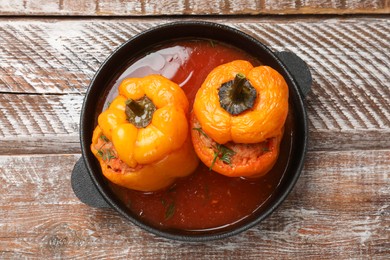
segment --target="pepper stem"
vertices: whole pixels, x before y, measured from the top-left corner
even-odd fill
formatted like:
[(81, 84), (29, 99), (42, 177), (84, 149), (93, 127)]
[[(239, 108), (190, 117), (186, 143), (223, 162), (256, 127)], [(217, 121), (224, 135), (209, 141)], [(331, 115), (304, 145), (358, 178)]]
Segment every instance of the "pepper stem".
[(221, 85), (218, 93), (219, 97), (219, 101), (222, 108), (223, 108), (232, 115), (237, 115), (253, 107), (257, 96), (256, 90), (251, 84), (244, 74), (238, 72), (234, 79)]
[(129, 99), (126, 101), (126, 106), (125, 111), (127, 118), (128, 121), (138, 128), (143, 128), (149, 125), (151, 121), (156, 108), (152, 101), (146, 96), (145, 96), (140, 99), (137, 100)]
[(243, 90), (246, 79), (245, 75), (241, 73), (237, 73), (235, 77), (232, 84), (233, 84), (232, 87), (231, 96), (232, 100), (237, 101), (241, 98), (241, 94)]
[(126, 102), (126, 106), (137, 116), (141, 116), (143, 114), (145, 107), (138, 102), (132, 99), (128, 99)]

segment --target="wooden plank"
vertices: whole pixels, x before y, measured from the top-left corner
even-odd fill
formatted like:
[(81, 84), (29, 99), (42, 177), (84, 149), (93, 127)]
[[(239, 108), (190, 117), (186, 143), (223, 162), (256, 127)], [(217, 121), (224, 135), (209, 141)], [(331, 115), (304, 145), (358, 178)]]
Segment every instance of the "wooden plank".
[[(0, 149), (0, 154), (47, 153), (59, 153), (80, 152), (79, 135), (79, 120), (83, 99), (83, 95), (68, 94), (66, 95), (48, 95), (2, 94), (0, 98), (0, 137), (1, 144)], [(371, 128), (359, 127), (355, 121), (350, 127), (345, 125), (339, 128), (333, 127), (324, 128), (314, 126), (323, 124), (324, 117), (318, 116), (318, 109), (324, 109), (329, 110), (329, 114), (332, 115), (338, 112), (331, 107), (310, 106), (311, 102), (308, 102), (309, 124), (309, 150), (368, 149), (385, 149), (390, 147), (390, 128), (389, 124), (384, 124), (383, 127)], [(376, 110), (372, 110), (372, 114), (376, 114)], [(343, 113), (348, 114), (347, 109)], [(381, 113), (380, 116), (385, 117)]]
[(2, 94), (0, 97), (0, 141), (1, 143), (0, 154), (41, 153), (80, 152), (79, 136), (78, 134), (80, 113), (83, 99), (83, 95), (28, 95)]
[(358, 14), (379, 13), (388, 14), (390, 10), (389, 9), (389, 1), (385, 0), (381, 1), (344, 1), (338, 0), (334, 1), (318, 0), (299, 1), (277, 0), (278, 1), (270, 0), (264, 0), (264, 14)]
[(213, 5), (207, 0), (182, 0), (178, 1), (170, 0), (149, 0), (133, 1), (111, 0), (83, 0), (79, 1), (67, 0), (0, 0), (0, 15), (57, 15), (61, 16), (70, 15), (95, 16), (142, 16), (147, 15), (151, 16), (158, 15), (243, 15), (274, 14), (384, 14), (389, 14), (389, 2), (386, 0), (378, 0), (360, 1), (356, 0), (348, 1), (337, 0), (333, 1), (316, 0), (302, 1), (293, 1), (281, 0), (275, 1), (267, 0), (251, 1), (245, 0), (235, 1), (231, 0), (219, 1), (215, 1)]
[(209, 243), (188, 244), (159, 238), (145, 232), (126, 221), (111, 209), (94, 209), (80, 203), (70, 189), (70, 173), (74, 164), (81, 155), (75, 154), (66, 155), (10, 156), (0, 156), (0, 230), (0, 259), (29, 258), (59, 258), (92, 259), (96, 258), (197, 259), (257, 259), (261, 258), (290, 259), (386, 259), (390, 254), (390, 150), (375, 151), (371, 150), (326, 152), (309, 152), (303, 173), (296, 186), (285, 202), (269, 218), (250, 230), (234, 237)]
[[(1, 154), (19, 153), (60, 152), (79, 152), (78, 125), (82, 99), (91, 78), (103, 60), (118, 46), (134, 35), (158, 24), (157, 20), (120, 20), (104, 21), (100, 20), (54, 21), (20, 20), (16, 21), (0, 20), (0, 27), (0, 71), (0, 113), (4, 119), (0, 123)], [(310, 135), (310, 150), (390, 148), (390, 90), (388, 84), (390, 76), (390, 57), (388, 53), (390, 46), (390, 30), (388, 19), (382, 18), (348, 19), (273, 19), (260, 21), (253, 19), (238, 20), (234, 23), (220, 20), (220, 22), (239, 29), (254, 36), (277, 51), (288, 50), (295, 52), (307, 62), (313, 74), (313, 83), (312, 90), (307, 99)], [(62, 140), (60, 147), (52, 146)]]

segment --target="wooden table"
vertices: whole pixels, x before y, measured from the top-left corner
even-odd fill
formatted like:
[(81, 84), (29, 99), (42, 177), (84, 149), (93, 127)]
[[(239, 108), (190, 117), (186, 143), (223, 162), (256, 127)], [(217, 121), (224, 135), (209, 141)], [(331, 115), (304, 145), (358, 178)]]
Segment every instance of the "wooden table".
[[(390, 259), (390, 25), (388, 0), (357, 1), (231, 1), (211, 1), (178, 0), (143, 1), (95, 0), (0, 0), (0, 233), (0, 259), (38, 258), (73, 258), (214, 259), (218, 258), (245, 259), (319, 259)], [(309, 64), (313, 78), (312, 91), (307, 98), (310, 136), (309, 149), (303, 173), (295, 188), (286, 201), (267, 219), (252, 229), (231, 238), (205, 243), (192, 244), (167, 240), (145, 232), (127, 221), (113, 210), (91, 208), (81, 203), (73, 194), (70, 184), (71, 170), (80, 156), (79, 133), (79, 117), (84, 94), (91, 78), (100, 65), (115, 48), (139, 32), (159, 24), (180, 20), (208, 20), (228, 25), (254, 36), (275, 50), (289, 50), (294, 52)]]

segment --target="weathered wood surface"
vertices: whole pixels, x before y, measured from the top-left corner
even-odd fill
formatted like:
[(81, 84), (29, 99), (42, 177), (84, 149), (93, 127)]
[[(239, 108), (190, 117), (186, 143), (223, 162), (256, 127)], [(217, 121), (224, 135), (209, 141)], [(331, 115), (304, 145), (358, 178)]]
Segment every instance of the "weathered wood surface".
[(62, 95), (35, 95), (17, 94), (0, 94), (0, 140), (1, 144), (0, 153), (3, 154), (48, 153), (75, 153), (80, 152), (79, 135), (79, 125), (80, 113), (83, 100), (83, 95), (76, 95), (72, 94)]
[[(0, 114), (2, 118), (0, 125), (0, 154), (53, 152), (66, 153), (79, 151), (78, 124), (83, 97), (90, 79), (103, 61), (115, 48), (136, 34), (163, 22), (167, 22), (172, 20), (119, 20), (105, 21), (99, 20), (51, 21), (22, 20), (18, 21), (0, 20), (0, 94)], [(293, 51), (308, 63), (313, 75), (312, 91), (307, 98), (307, 105), (309, 118), (310, 140), (309, 149), (314, 150), (390, 148), (390, 142), (390, 35), (390, 23), (387, 18), (313, 19), (292, 19), (242, 20), (238, 19), (234, 22), (223, 20), (218, 21), (253, 35), (276, 51), (285, 50)], [(58, 147), (53, 147), (60, 140), (64, 142)]]
[(390, 11), (390, 5), (388, 0), (373, 0), (361, 1), (357, 0), (347, 1), (338, 0), (330, 1), (317, 0), (303, 1), (297, 1), (281, 0), (277, 1), (269, 0), (258, 0), (254, 1), (246, 0), (226, 0), (222, 1), (196, 0), (142, 0), (138, 1), (108, 0), (84, 0), (80, 1), (68, 0), (0, 0), (0, 15), (71, 15), (94, 16), (141, 16), (148, 15), (152, 16), (157, 15), (243, 15), (248, 14), (252, 15), (263, 14), (368, 14), (388, 14)]
[(80, 155), (76, 154), (65, 155), (7, 156), (0, 156), (0, 243), (0, 259), (30, 257), (50, 259), (54, 257), (78, 259), (108, 258), (153, 259), (263, 259), (267, 258), (282, 259), (387, 259), (390, 255), (390, 150), (374, 151), (359, 151), (310, 152), (302, 176), (293, 191), (283, 205), (272, 214), (270, 218), (246, 232), (224, 240), (205, 243), (190, 244), (171, 241), (148, 234), (124, 219), (112, 210), (106, 209), (94, 209), (84, 205), (74, 196), (70, 187), (70, 173), (74, 164)]
[(113, 210), (89, 208), (77, 200), (70, 187), (70, 173), (80, 155), (78, 128), (82, 101), (90, 79), (103, 61), (115, 48), (136, 34), (158, 24), (178, 20), (161, 18), (153, 19), (0, 19), (0, 259), (44, 258), (98, 259), (102, 258), (157, 259), (293, 259), (390, 259), (390, 23), (388, 17), (299, 18), (295, 17), (259, 19), (258, 18), (211, 19), (235, 27), (256, 37), (276, 51), (285, 50), (293, 51), (307, 62), (313, 74), (312, 91), (307, 98), (310, 135), (309, 150), (303, 173), (296, 186), (283, 205), (266, 220), (243, 234), (219, 241), (191, 244), (176, 242), (156, 237), (127, 222)]

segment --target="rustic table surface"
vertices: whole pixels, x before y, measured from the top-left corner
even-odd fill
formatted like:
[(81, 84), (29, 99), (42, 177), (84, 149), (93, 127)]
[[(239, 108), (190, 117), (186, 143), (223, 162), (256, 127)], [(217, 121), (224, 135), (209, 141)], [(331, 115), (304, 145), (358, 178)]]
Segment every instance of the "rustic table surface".
[[(0, 259), (38, 258), (75, 258), (212, 259), (216, 258), (249, 259), (271, 258), (276, 259), (390, 259), (390, 4), (389, 0), (353, 1), (273, 1), (263, 0), (253, 1), (237, 0), (214, 1), (204, 0), (147, 0), (133, 1), (111, 0), (0, 0), (0, 244)], [(90, 80), (105, 58), (118, 46), (136, 34), (156, 25), (178, 20), (206, 20), (225, 24), (252, 35), (275, 50), (291, 50), (308, 63), (313, 79), (312, 91), (305, 100), (308, 112), (310, 138), (307, 158), (301, 178), (285, 202), (267, 219), (255, 227), (234, 237), (206, 243), (188, 243), (172, 241), (149, 234), (127, 221), (113, 210), (92, 208), (81, 203), (72, 192), (70, 178), (73, 166), (80, 157), (79, 130), (79, 117), (84, 95)]]

